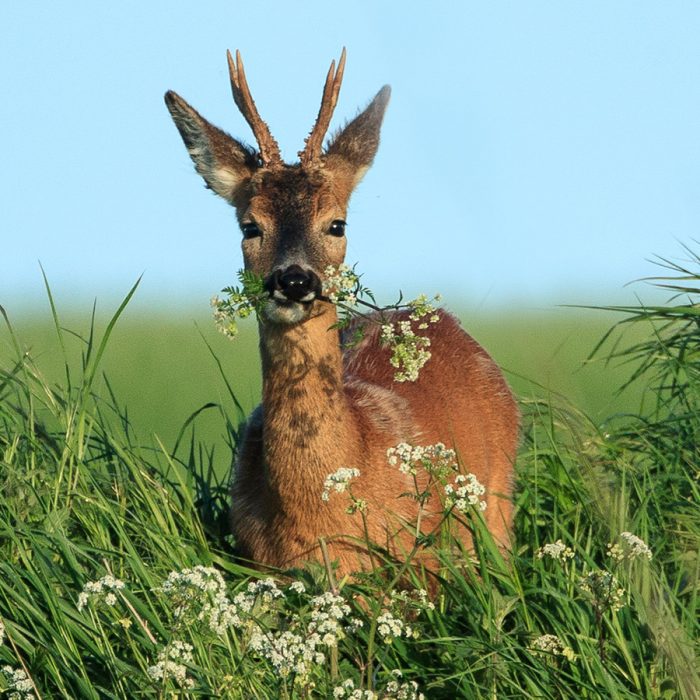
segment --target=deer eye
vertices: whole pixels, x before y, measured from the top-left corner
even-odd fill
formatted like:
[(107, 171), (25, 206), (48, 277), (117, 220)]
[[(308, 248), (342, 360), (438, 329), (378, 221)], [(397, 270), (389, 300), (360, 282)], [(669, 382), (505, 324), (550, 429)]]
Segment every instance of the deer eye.
[(242, 223), (241, 228), (244, 239), (249, 239), (261, 236), (262, 233), (258, 225), (254, 222)]
[(334, 220), (331, 224), (329, 230), (329, 234), (337, 237), (341, 237), (345, 235), (346, 222), (343, 220)]

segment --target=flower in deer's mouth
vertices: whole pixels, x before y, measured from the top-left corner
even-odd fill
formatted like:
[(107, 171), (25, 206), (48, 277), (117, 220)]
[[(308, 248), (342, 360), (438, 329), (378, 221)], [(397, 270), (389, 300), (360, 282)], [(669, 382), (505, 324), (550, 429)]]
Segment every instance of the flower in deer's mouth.
[(359, 277), (350, 266), (343, 263), (336, 268), (332, 265), (327, 267), (324, 272), (325, 278), (323, 282), (323, 292), (331, 303), (336, 304), (342, 302), (351, 306), (355, 304), (357, 300), (357, 292), (359, 284)]

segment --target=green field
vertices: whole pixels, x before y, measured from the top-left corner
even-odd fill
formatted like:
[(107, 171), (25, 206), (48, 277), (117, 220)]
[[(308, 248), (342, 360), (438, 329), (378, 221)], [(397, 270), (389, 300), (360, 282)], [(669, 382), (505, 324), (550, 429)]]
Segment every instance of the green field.
[[(227, 381), (246, 414), (259, 402), (261, 382), (257, 343), (257, 330), (253, 322), (244, 323), (240, 336), (231, 342), (216, 331), (211, 316), (176, 318), (157, 315), (131, 315), (128, 306), (115, 328), (100, 366), (121, 406), (126, 406), (135, 434), (147, 443), (155, 433), (165, 445), (173, 445), (188, 418), (207, 405), (191, 425), (203, 443), (214, 448), (217, 465), (229, 465), (223, 410), (235, 421), (239, 416), (228, 390)], [(505, 371), (517, 396), (524, 398), (558, 395), (595, 419), (639, 409), (639, 392), (628, 391), (619, 396), (615, 390), (629, 374), (628, 368), (606, 363), (604, 351), (591, 362), (585, 361), (606, 332), (621, 316), (597, 310), (554, 310), (548, 314), (510, 314), (502, 312), (491, 316), (461, 317), (464, 327), (489, 351)], [(63, 383), (65, 376), (63, 355), (49, 309), (43, 311), (10, 318), (23, 349), (29, 353), (49, 383)], [(79, 360), (90, 334), (90, 318), (68, 313), (60, 316), (66, 350), (75, 373), (79, 368)], [(15, 353), (6, 326), (0, 330), (0, 358), (6, 365)], [(106, 325), (105, 318), (95, 323), (98, 334)]]
[[(461, 512), (446, 502), (439, 533), (415, 533), (414, 552), (400, 562), (369, 541), (375, 568), (350, 580), (336, 581), (331, 562), (289, 572), (256, 572), (234, 558), (226, 527), (227, 477), (238, 421), (258, 400), (260, 385), (254, 326), (247, 326), (234, 343), (217, 334), (210, 319), (131, 316), (128, 305), (116, 324), (62, 313), (54, 326), (50, 314), (11, 315), (0, 336), (0, 696), (15, 700), (173, 698), (407, 700), (534, 698), (697, 699), (700, 577), (700, 332), (697, 321), (700, 274), (681, 283), (688, 294), (665, 307), (632, 310), (638, 320), (617, 346), (610, 342), (590, 363), (585, 361), (616, 317), (606, 313), (565, 310), (546, 315), (502, 314), (464, 319), (464, 324), (503, 366), (522, 404), (522, 443), (516, 467), (515, 522), (511, 551), (500, 552), (474, 506)], [(427, 578), (411, 557), (425, 548), (441, 563), (437, 578)], [(474, 549), (467, 552), (451, 534), (458, 523), (474, 532)], [(618, 393), (636, 367), (643, 370), (632, 388)], [(608, 364), (605, 354), (615, 348), (622, 354)]]

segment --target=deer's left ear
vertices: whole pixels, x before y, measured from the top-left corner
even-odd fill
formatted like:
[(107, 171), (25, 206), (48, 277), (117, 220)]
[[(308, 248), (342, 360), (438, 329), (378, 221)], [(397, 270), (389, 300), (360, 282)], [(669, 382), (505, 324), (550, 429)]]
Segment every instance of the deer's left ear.
[(165, 96), (166, 104), (199, 174), (203, 177), (208, 187), (232, 204), (237, 189), (249, 180), (257, 168), (256, 154), (254, 150), (238, 141), (210, 123), (174, 91), (168, 91)]
[(333, 137), (326, 150), (326, 157), (331, 163), (337, 158), (342, 160), (353, 171), (353, 186), (359, 182), (371, 165), (378, 149), (380, 137), (380, 130), (384, 114), (390, 98), (390, 88), (387, 84), (377, 94), (364, 111), (352, 120)]

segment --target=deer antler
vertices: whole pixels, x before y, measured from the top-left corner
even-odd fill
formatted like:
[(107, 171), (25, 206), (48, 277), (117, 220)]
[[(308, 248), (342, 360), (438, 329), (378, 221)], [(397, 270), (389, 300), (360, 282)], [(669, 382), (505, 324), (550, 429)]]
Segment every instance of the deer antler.
[(336, 105), (345, 67), (346, 51), (343, 47), (336, 72), (335, 67), (335, 60), (332, 61), (325, 83), (321, 105), (316, 121), (309, 135), (305, 140), (305, 149), (298, 153), (302, 165), (308, 165), (320, 158), (324, 138), (327, 131)]
[(227, 56), (232, 92), (235, 104), (250, 126), (260, 149), (260, 158), (264, 166), (274, 166), (282, 162), (279, 146), (271, 134), (268, 126), (260, 117), (248, 86), (240, 53), (237, 49), (235, 63), (229, 50)]

